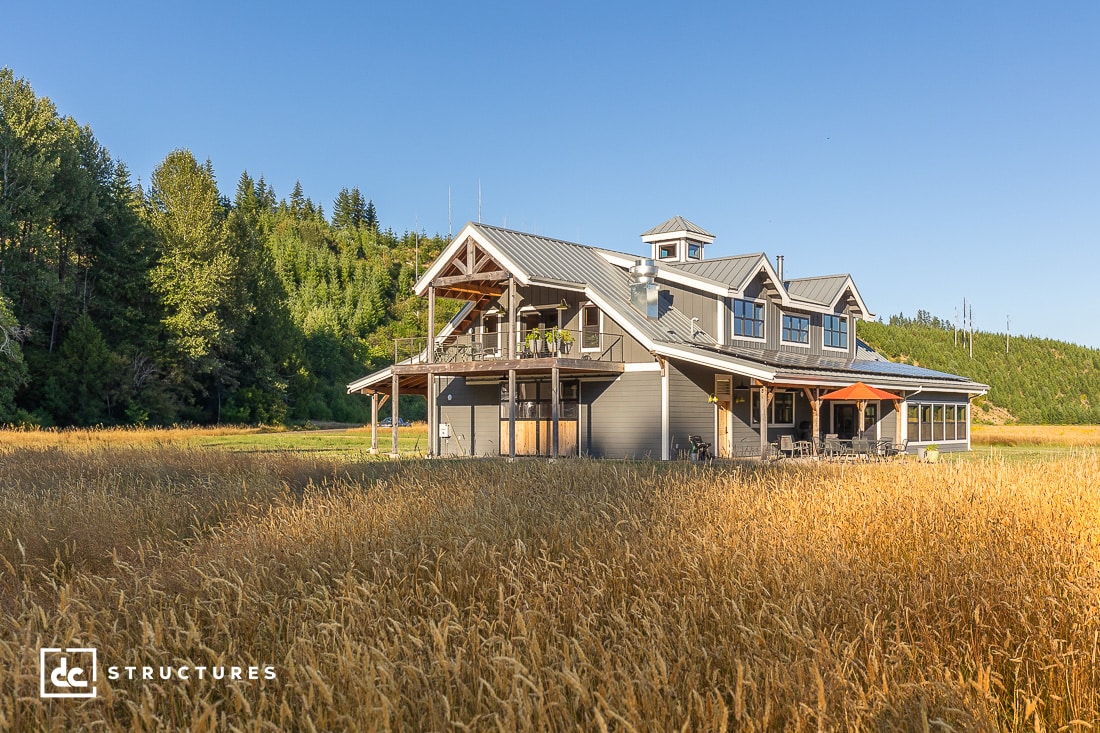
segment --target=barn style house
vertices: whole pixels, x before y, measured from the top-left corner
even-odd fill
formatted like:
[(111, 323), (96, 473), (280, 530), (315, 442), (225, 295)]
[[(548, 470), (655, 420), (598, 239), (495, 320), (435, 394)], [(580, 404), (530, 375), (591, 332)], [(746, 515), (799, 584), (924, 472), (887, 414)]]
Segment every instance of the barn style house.
[[(858, 321), (873, 318), (850, 275), (785, 279), (783, 257), (773, 263), (763, 252), (710, 259), (704, 253), (715, 237), (679, 215), (642, 234), (644, 257), (476, 223), (467, 224), (416, 284), (416, 294), (427, 297), (429, 335), (395, 343), (394, 364), (350, 384), (347, 391), (371, 396), (376, 451), (378, 407), (390, 398), (396, 424), (398, 395), (412, 393), (427, 396), (431, 455), (569, 456), (677, 458), (689, 451), (689, 435), (703, 436), (717, 457), (762, 456), (793, 441), (819, 448), (824, 437), (884, 440), (912, 453), (933, 442), (943, 451), (970, 449), (970, 400), (988, 387), (963, 377), (889, 361), (858, 339)], [(436, 298), (466, 301), (453, 320), (436, 327)], [(872, 391), (848, 394), (840, 389), (866, 384)], [(392, 431), (392, 453), (397, 453), (397, 430)]]

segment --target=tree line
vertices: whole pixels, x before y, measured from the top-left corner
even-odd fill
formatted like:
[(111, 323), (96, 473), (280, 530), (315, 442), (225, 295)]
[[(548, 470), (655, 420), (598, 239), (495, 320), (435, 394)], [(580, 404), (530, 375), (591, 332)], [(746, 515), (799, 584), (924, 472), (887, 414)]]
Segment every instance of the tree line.
[(346, 395), (345, 383), (392, 361), (392, 339), (426, 332), (426, 308), (412, 293), (417, 262), (433, 260), (447, 241), (382, 227), (375, 206), (356, 188), (340, 190), (330, 217), (298, 185), (282, 200), (268, 183), (242, 172), (232, 198), (221, 194), (212, 164), (183, 149), (171, 151), (153, 173), (147, 189), (134, 184), (124, 163), (113, 160), (88, 127), (60, 115), (49, 99), (36, 96), (29, 84), (4, 67), (0, 71), (0, 423), (33, 425), (249, 424), (318, 421), (362, 422), (369, 418), (369, 405), (362, 397)]
[(980, 419), (984, 406), (992, 405), (1005, 409), (1019, 422), (1027, 424), (1100, 424), (1100, 350), (1046, 338), (1011, 336), (1006, 354), (1006, 333), (974, 331), (973, 358), (967, 340), (970, 334), (959, 331), (956, 337), (951, 321), (920, 311), (915, 319), (900, 315), (891, 316), (888, 323), (859, 323), (858, 337), (892, 360), (968, 377), (991, 387), (987, 396), (976, 400), (975, 418)]

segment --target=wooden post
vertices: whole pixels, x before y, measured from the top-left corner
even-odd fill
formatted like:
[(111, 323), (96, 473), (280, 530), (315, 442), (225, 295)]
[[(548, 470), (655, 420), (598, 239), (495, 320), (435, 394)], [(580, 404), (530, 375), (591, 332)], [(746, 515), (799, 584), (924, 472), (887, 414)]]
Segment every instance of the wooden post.
[(509, 278), (508, 295), (508, 309), (507, 346), (504, 352), (507, 359), (515, 359), (518, 335), (518, 331), (516, 327), (516, 290), (515, 279), (514, 276)]
[(804, 394), (810, 404), (812, 413), (811, 432), (811, 441), (816, 452), (817, 441), (820, 439), (820, 410), (821, 406), (820, 393), (820, 389), (815, 387), (812, 393), (809, 387), (803, 387)]
[(516, 369), (508, 369), (508, 409), (509, 455), (510, 459), (514, 459), (516, 454), (516, 389)]
[(371, 447), (369, 453), (373, 455), (378, 453), (378, 417), (379, 407), (378, 392), (372, 392), (371, 397)]
[[(434, 285), (429, 285), (428, 292), (428, 319), (427, 330), (428, 334), (427, 347), (427, 362), (430, 364), (435, 362), (435, 289)], [(429, 426), (431, 421), (429, 420)]]
[(856, 437), (862, 439), (864, 436), (864, 422), (866, 405), (867, 401), (865, 400), (857, 400), (858, 417), (858, 421), (856, 433)]
[(895, 400), (893, 404), (896, 412), (895, 444), (899, 444), (903, 442), (905, 438), (904, 432), (905, 426), (905, 416), (903, 415), (904, 401), (900, 400)]
[(392, 377), (392, 393), (391, 422), (392, 444), (391, 456), (395, 458), (399, 456), (399, 447), (398, 443), (399, 435), (399, 376), (395, 372)]
[(435, 375), (429, 372), (426, 376), (426, 392), (428, 433), (427, 448), (429, 458), (439, 455), (437, 449), (439, 442), (437, 426), (437, 407), (436, 382)]
[(552, 393), (551, 426), (551, 457), (556, 459), (559, 455), (559, 425), (560, 413), (559, 409), (560, 397), (560, 369), (555, 365), (551, 370)]

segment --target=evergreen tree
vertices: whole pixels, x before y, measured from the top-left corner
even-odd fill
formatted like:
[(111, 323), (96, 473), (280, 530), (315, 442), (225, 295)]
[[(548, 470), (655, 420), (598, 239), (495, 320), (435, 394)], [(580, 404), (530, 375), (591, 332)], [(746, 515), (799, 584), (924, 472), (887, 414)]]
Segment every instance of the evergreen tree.
[(372, 231), (377, 232), (379, 227), (379, 223), (376, 210), (372, 200), (370, 200), (367, 205), (364, 214), (364, 223), (367, 229)]

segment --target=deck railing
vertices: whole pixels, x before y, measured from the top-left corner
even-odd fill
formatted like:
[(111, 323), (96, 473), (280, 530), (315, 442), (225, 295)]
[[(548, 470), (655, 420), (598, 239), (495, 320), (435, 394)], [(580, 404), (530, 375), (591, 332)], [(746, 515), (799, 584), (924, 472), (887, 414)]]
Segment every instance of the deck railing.
[[(514, 358), (568, 358), (620, 363), (624, 360), (622, 335), (600, 332), (565, 329), (550, 329), (526, 333), (517, 341)], [(439, 363), (460, 363), (478, 361), (508, 359), (505, 334), (462, 334), (436, 338), (434, 362)], [(427, 363), (427, 337), (395, 339), (394, 362)]]

